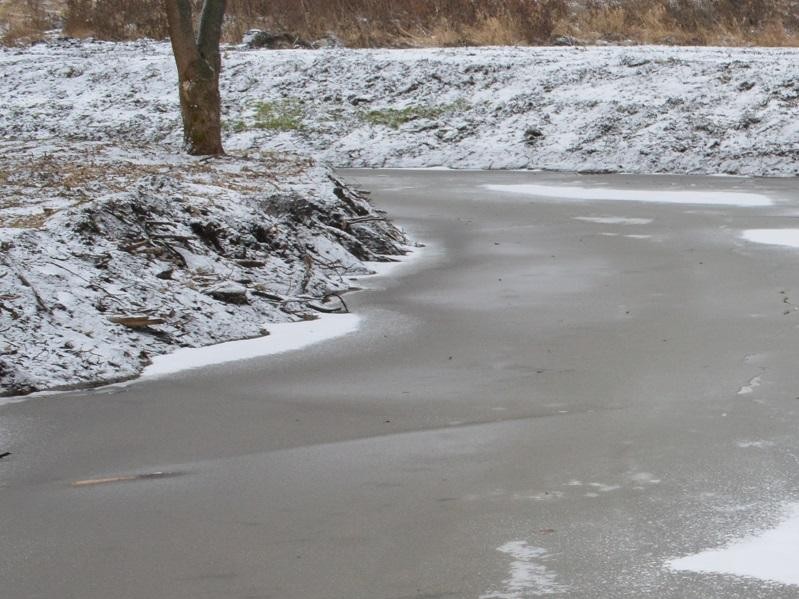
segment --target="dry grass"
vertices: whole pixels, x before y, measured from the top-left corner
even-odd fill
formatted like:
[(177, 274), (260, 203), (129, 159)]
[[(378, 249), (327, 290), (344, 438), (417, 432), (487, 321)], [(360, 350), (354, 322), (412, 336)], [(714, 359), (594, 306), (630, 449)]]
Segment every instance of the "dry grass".
[(41, 228), (52, 217), (67, 208), (81, 205), (99, 198), (128, 192), (154, 176), (168, 175), (175, 180), (215, 187), (255, 196), (263, 192), (264, 181), (279, 191), (282, 182), (300, 177), (316, 164), (310, 158), (283, 152), (253, 151), (246, 154), (234, 153), (210, 162), (186, 156), (177, 161), (164, 161), (163, 148), (144, 146), (130, 146), (107, 142), (64, 143), (44, 154), (39, 152), (39, 144), (35, 142), (0, 141), (0, 153), (4, 158), (0, 163), (0, 227), (27, 229)]
[(798, 2), (794, 0), (617, 0), (610, 2), (595, 0), (588, 0), (585, 4), (571, 13), (569, 19), (558, 24), (557, 29), (559, 33), (572, 36), (590, 43), (602, 40), (615, 42), (629, 40), (639, 43), (661, 43), (687, 45), (730, 45), (787, 46), (796, 45), (799, 32)]
[[(225, 41), (238, 41), (250, 27), (289, 33), (310, 42), (333, 34), (350, 47), (376, 47), (546, 44), (558, 36), (571, 36), (584, 43), (629, 41), (643, 43), (786, 46), (796, 44), (799, 31), (799, 0), (401, 0), (230, 0), (225, 30)], [(66, 33), (78, 37), (89, 36), (117, 40), (145, 37), (164, 39), (167, 34), (160, 0), (0, 0), (0, 19), (4, 43), (31, 41), (54, 24), (54, 14), (62, 14)]]
[(0, 0), (0, 43), (7, 45), (26, 45), (42, 39), (44, 32), (55, 27), (59, 26), (62, 7), (59, 3), (43, 0)]

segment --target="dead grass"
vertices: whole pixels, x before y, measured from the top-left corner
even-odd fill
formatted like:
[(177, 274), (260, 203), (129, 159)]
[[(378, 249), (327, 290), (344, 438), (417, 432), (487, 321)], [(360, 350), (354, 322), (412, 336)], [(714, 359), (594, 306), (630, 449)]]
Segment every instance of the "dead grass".
[(60, 25), (61, 6), (44, 0), (0, 0), (0, 42), (4, 45), (28, 45), (42, 39), (44, 32)]
[(40, 228), (52, 217), (64, 209), (80, 205), (109, 195), (126, 193), (151, 177), (165, 174), (182, 181), (217, 187), (255, 196), (263, 192), (264, 181), (279, 190), (281, 182), (301, 176), (315, 164), (311, 159), (283, 152), (257, 151), (244, 155), (234, 154), (210, 162), (189, 157), (180, 157), (179, 161), (164, 161), (162, 151), (157, 148), (118, 145), (101, 142), (86, 142), (73, 147), (68, 144), (44, 155), (36, 151), (37, 143), (0, 142), (0, 153), (5, 157), (0, 166), (0, 227), (27, 229)]
[[(468, 45), (532, 45), (549, 43), (557, 36), (570, 36), (583, 43), (616, 42), (717, 45), (795, 46), (799, 35), (799, 0), (401, 0), (229, 0), (225, 31), (225, 41), (239, 41), (246, 30), (256, 28), (289, 33), (309, 42), (333, 35), (349, 47), (459, 46)], [(65, 33), (78, 37), (92, 36), (104, 39), (121, 40), (145, 37), (164, 39), (167, 33), (160, 0), (0, 0), (0, 23), (3, 44), (35, 41), (62, 16)]]
[(638, 43), (659, 43), (683, 45), (720, 45), (791, 46), (796, 45), (799, 32), (799, 3), (795, 0), (618, 0), (610, 2), (590, 0), (573, 11), (568, 20), (560, 22), (556, 28), (557, 32), (591, 43), (601, 40), (616, 42), (629, 40)]

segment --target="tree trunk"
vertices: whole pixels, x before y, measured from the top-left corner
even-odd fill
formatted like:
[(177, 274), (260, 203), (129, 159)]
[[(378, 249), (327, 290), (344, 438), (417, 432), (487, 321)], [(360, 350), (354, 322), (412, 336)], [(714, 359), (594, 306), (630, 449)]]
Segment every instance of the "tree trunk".
[(179, 76), (179, 93), (184, 132), (184, 142), (187, 152), (192, 155), (219, 155), (224, 153), (221, 137), (221, 101), (219, 91), (219, 71), (209, 67), (205, 61), (199, 60), (191, 62)]
[(219, 77), (221, 69), (221, 59), (219, 45), (226, 0), (204, 0), (198, 34), (195, 38), (190, 0), (165, 0), (171, 41), (178, 72), (180, 104), (184, 130), (184, 141), (187, 152), (193, 155), (219, 155), (224, 153), (221, 138), (221, 101), (219, 91)]

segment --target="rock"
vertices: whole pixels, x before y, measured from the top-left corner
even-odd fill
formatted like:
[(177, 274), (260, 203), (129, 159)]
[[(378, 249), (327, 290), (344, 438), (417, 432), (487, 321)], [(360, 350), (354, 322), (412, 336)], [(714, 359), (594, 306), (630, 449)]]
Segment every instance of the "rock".
[(247, 290), (243, 285), (232, 282), (223, 282), (206, 289), (205, 293), (215, 299), (228, 303), (242, 305), (249, 304), (249, 299), (247, 294)]
[(346, 46), (343, 42), (335, 33), (329, 32), (326, 36), (312, 43), (312, 47), (320, 49), (331, 49), (342, 48)]
[(551, 42), (553, 46), (574, 46), (579, 44), (578, 40), (573, 37), (564, 35), (554, 37)]
[(242, 43), (250, 49), (262, 48), (277, 49), (311, 48), (313, 46), (296, 35), (285, 32), (280, 33), (272, 32), (256, 29), (251, 29), (246, 32), (242, 39)]
[(646, 58), (626, 55), (621, 58), (620, 62), (622, 66), (633, 68), (643, 66), (651, 62), (650, 60)]
[(364, 104), (368, 104), (372, 102), (373, 98), (369, 96), (363, 95), (357, 96), (359, 95), (353, 95), (348, 97), (348, 101), (351, 105), (355, 106), (359, 106)]
[(528, 127), (524, 133), (524, 142), (528, 145), (534, 145), (539, 140), (544, 137), (543, 132), (537, 127)]

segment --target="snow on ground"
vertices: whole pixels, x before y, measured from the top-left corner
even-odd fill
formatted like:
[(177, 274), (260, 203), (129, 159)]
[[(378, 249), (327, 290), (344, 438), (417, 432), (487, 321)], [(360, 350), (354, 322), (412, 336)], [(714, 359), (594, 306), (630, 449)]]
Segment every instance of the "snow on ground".
[(686, 557), (670, 561), (668, 565), (671, 569), (704, 573), (715, 573), (754, 578), (786, 584), (799, 585), (799, 569), (797, 565), (797, 547), (799, 547), (799, 504), (788, 507), (786, 511), (786, 519), (774, 529), (734, 542), (723, 548), (710, 550)]
[[(618, 171), (642, 173), (729, 173), (755, 175), (792, 175), (799, 172), (799, 49), (640, 47), (537, 48), (460, 48), (408, 50), (248, 50), (232, 47), (225, 50), (222, 86), (229, 148), (244, 150), (269, 148), (307, 153), (335, 165), (366, 166), (488, 168), (538, 168), (583, 171)], [(176, 148), (180, 141), (174, 69), (168, 44), (149, 42), (118, 44), (63, 41), (24, 49), (0, 49), (4, 101), (0, 109), (0, 136), (5, 139), (43, 139), (58, 137), (164, 143)]]
[[(306, 158), (266, 152), (234, 155), (210, 160), (187, 157), (155, 145), (122, 145), (99, 142), (49, 142), (40, 143), (2, 141), (0, 220), (0, 396), (46, 389), (117, 381), (135, 376), (156, 356), (185, 348), (265, 335), (273, 323), (307, 320), (346, 308), (337, 295), (350, 289), (350, 277), (371, 272), (364, 262), (402, 253), (405, 237), (357, 193), (340, 184), (327, 169)], [(20, 217), (19, 206), (30, 208)]]

